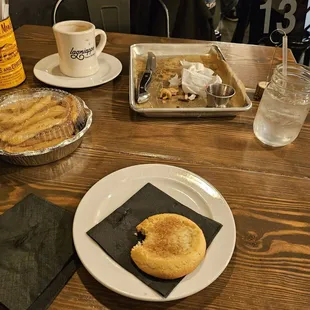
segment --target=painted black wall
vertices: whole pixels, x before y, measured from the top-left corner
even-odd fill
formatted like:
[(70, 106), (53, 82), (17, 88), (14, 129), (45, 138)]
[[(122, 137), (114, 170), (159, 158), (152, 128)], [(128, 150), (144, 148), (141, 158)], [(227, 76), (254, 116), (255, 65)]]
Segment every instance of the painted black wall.
[[(212, 17), (203, 0), (163, 0), (169, 9), (170, 17), (170, 22), (171, 36), (175, 37), (208, 40), (215, 40)], [(131, 33), (161, 36), (166, 36), (166, 20), (164, 11), (158, 1), (150, 0), (130, 0), (131, 29)], [(25, 24), (52, 26), (53, 11), (57, 0), (10, 0), (10, 14), (14, 29), (16, 29)], [(57, 21), (73, 19), (90, 20), (87, 4), (86, 0), (63, 0), (59, 7), (57, 15)]]
[[(55, 0), (10, 0), (10, 14), (13, 25), (15, 29), (25, 24), (40, 25), (44, 25), (51, 26), (54, 7), (57, 1)], [(72, 19), (76, 19), (89, 20), (89, 15), (86, 0), (64, 0), (59, 7), (57, 17), (57, 21)]]

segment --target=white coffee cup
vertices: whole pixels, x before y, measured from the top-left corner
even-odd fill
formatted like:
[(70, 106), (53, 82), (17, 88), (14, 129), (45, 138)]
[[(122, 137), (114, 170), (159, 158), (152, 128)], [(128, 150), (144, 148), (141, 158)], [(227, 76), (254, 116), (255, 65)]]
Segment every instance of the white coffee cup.
[[(95, 26), (90, 22), (78, 20), (71, 20), (57, 23), (53, 26), (53, 30), (56, 41), (59, 57), (59, 64), (61, 72), (66, 75), (72, 77), (83, 77), (95, 74), (99, 69), (98, 58), (106, 44), (107, 38), (106, 33), (100, 29), (95, 29)], [(97, 47), (95, 38), (99, 35), (101, 38)]]

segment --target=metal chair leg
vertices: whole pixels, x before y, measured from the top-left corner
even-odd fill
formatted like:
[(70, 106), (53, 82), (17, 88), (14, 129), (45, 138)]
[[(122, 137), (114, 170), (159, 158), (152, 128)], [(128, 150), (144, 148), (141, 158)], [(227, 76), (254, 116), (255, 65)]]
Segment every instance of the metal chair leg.
[(163, 1), (162, 0), (158, 0), (161, 5), (163, 8), (165, 12), (166, 17), (167, 35), (168, 39), (170, 36), (170, 20), (169, 11), (167, 7)]

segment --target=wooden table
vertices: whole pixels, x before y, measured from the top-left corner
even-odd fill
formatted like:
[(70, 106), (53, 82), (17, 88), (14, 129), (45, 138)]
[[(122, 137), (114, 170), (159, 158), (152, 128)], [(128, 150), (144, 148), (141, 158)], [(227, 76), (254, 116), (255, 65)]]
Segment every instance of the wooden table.
[[(206, 179), (220, 190), (233, 211), (237, 228), (237, 240), (235, 252), (226, 270), (212, 285), (195, 295), (180, 301), (157, 304), (135, 301), (118, 295), (98, 284), (82, 266), (54, 301), (50, 309), (112, 309), (282, 309), (310, 309), (310, 150), (310, 118), (308, 117), (299, 137), (294, 143), (284, 148), (272, 149), (264, 147), (254, 138), (252, 127), (257, 107), (257, 102), (251, 111), (231, 119), (149, 119), (131, 113), (128, 102), (128, 83), (129, 47), (132, 43), (147, 42), (185, 42), (178, 40), (110, 33), (105, 51), (118, 57), (124, 66), (121, 75), (113, 81), (99, 87), (71, 91), (84, 99), (94, 113), (93, 124), (79, 149), (72, 155), (58, 162), (40, 167), (23, 168), (0, 162), (0, 214), (8, 209), (28, 194), (32, 192), (70, 210), (74, 210), (85, 193), (95, 182), (112, 172), (131, 165), (146, 163), (159, 163), (175, 165), (190, 170)], [(254, 88), (259, 80), (264, 80), (269, 72), (273, 48), (219, 43), (229, 63), (247, 87)], [(45, 86), (35, 79), (32, 72), (34, 65), (40, 59), (57, 51), (50, 27), (25, 26), (15, 32), (28, 79), (20, 88)], [(280, 61), (280, 50), (276, 57), (276, 62)]]

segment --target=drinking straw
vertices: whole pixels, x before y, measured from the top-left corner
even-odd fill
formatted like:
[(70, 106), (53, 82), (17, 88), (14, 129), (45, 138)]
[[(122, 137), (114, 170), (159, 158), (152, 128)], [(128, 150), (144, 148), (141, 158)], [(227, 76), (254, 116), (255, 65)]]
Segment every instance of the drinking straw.
[(275, 46), (280, 45), (281, 45), (281, 41), (274, 41), (272, 37), (274, 33), (278, 32), (283, 34), (282, 41), (282, 72), (284, 76), (287, 76), (287, 61), (288, 43), (288, 38), (286, 32), (282, 29), (275, 29), (270, 35), (270, 40)]
[(286, 76), (287, 76), (287, 57), (288, 43), (288, 39), (286, 34), (284, 31), (284, 35), (282, 39), (282, 59), (283, 71), (283, 75)]

